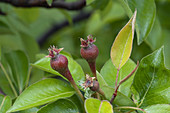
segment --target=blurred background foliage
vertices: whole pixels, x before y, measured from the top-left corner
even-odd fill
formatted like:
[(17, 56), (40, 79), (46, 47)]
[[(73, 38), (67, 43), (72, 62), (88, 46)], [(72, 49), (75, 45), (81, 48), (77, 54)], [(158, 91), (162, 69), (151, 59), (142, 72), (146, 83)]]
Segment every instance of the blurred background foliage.
[[(65, 9), (53, 8), (44, 8), (40, 7), (28, 8), (15, 7), (9, 4), (3, 3), (0, 2), (0, 10), (6, 15), (0, 15), (0, 46), (3, 51), (20, 50), (24, 52), (28, 57), (28, 62), (33, 63), (40, 58), (44, 56), (44, 54), (48, 54), (47, 48), (51, 45), (55, 45), (59, 47), (64, 47), (64, 53), (72, 56), (83, 68), (85, 73), (90, 73), (90, 70), (86, 61), (81, 58), (80, 53), (80, 38), (86, 38), (88, 34), (92, 34), (97, 40), (95, 44), (99, 47), (99, 55), (97, 59), (97, 70), (99, 71), (104, 64), (110, 57), (110, 49), (114, 40), (114, 39), (123, 26), (126, 24), (129, 19), (127, 12), (122, 3), (123, 0), (87, 0), (87, 4), (83, 9), (79, 10), (70, 11)], [(154, 2), (156, 6), (156, 15), (154, 19), (153, 27), (151, 27), (151, 31), (145, 40), (139, 45), (137, 41), (137, 34), (135, 34), (131, 59), (135, 61), (139, 60), (150, 53), (164, 45), (165, 61), (166, 67), (170, 68), (170, 16), (170, 1), (166, 0), (155, 0)], [(41, 71), (33, 68), (31, 76), (31, 84), (38, 80), (44, 76), (49, 76), (48, 74)], [(84, 18), (79, 21), (74, 21), (73, 18), (77, 18), (77, 14), (80, 17), (86, 15)], [(72, 2), (77, 0), (66, 0), (66, 2)], [(2, 70), (0, 70), (0, 74), (3, 75)], [(143, 19), (148, 17), (140, 17)], [(53, 32), (49, 32), (53, 29)], [(46, 36), (45, 40), (43, 38)]]

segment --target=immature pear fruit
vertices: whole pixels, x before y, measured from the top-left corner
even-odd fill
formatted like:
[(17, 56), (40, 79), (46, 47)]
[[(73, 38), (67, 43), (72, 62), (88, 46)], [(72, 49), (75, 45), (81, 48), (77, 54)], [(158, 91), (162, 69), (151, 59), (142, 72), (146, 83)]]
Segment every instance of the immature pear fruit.
[(49, 50), (49, 54), (50, 55), (46, 56), (51, 58), (50, 62), (51, 68), (58, 72), (70, 81), (71, 80), (72, 82), (73, 79), (70, 72), (68, 68), (68, 59), (63, 55), (59, 54), (60, 52), (63, 48), (58, 49), (54, 46), (48, 49)]
[(92, 44), (96, 41), (94, 38), (94, 41), (92, 35), (88, 35), (90, 36), (87, 36), (87, 40), (81, 39), (83, 38), (80, 39), (81, 43), (81, 47), (82, 47), (80, 51), (81, 56), (87, 61), (91, 69), (91, 70), (95, 77), (96, 77), (96, 67), (95, 62), (96, 64), (96, 59), (99, 53), (99, 51), (96, 45), (94, 44)]

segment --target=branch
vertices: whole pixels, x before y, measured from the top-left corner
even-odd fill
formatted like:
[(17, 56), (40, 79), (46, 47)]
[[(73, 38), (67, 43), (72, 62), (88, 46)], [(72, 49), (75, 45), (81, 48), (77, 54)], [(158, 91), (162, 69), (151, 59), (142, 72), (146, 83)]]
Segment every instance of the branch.
[[(40, 46), (41, 46), (46, 42), (49, 37), (61, 29), (69, 25), (69, 22), (66, 20), (60, 23), (61, 24), (56, 24), (50, 29), (40, 37), (37, 41)], [(73, 23), (77, 23), (78, 22), (86, 19), (89, 18), (92, 12), (84, 13), (86, 12), (80, 12), (80, 14), (79, 14), (72, 19), (73, 21)]]
[(119, 82), (118, 86), (115, 87), (115, 92), (114, 92), (110, 101), (111, 104), (117, 95), (117, 92), (120, 85), (131, 77), (137, 69), (139, 65), (139, 61), (137, 61), (137, 64), (135, 68), (132, 72)]
[(38, 7), (53, 8), (61, 8), (69, 10), (79, 10), (83, 8), (85, 5), (86, 7), (86, 0), (79, 0), (75, 2), (70, 2), (58, 1), (60, 0), (56, 1), (53, 1), (53, 2), (50, 7), (49, 5), (48, 5), (46, 1), (47, 0), (0, 0), (0, 2), (2, 2), (10, 4), (17, 7)]

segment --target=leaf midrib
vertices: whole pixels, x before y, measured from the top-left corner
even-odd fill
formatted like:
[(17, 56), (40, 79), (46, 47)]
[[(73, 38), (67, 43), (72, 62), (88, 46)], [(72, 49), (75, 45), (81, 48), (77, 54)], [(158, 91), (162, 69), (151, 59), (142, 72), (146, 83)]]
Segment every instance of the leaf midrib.
[[(50, 98), (58, 97), (62, 95), (73, 94), (71, 93), (75, 94), (73, 92), (75, 91), (71, 91), (69, 92), (60, 94), (48, 97), (49, 98), (42, 99), (38, 101), (34, 102), (31, 103), (34, 104), (35, 104), (42, 101), (52, 99)], [(9, 110), (10, 113), (12, 111), (13, 112), (19, 110), (20, 110), (25, 107), (21, 107), (17, 109), (16, 109), (13, 111), (14, 110)], [(26, 107), (24, 108), (29, 108), (31, 106), (29, 105)], [(46, 101), (49, 102), (51, 101)], [(37, 104), (36, 106), (38, 106)]]
[(2, 102), (0, 106), (0, 112), (1, 110), (1, 109), (5, 101), (6, 97), (7, 96), (5, 96), (2, 101)]

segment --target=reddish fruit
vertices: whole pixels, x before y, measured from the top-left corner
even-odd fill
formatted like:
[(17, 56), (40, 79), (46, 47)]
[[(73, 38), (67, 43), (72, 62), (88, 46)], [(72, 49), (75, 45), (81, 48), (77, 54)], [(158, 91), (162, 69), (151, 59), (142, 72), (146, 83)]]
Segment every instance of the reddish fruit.
[(59, 54), (60, 52), (63, 48), (58, 49), (54, 46), (48, 49), (49, 50), (49, 54), (50, 55), (46, 56), (51, 58), (50, 62), (51, 68), (58, 72), (65, 77), (70, 81), (70, 80), (74, 80), (73, 79), (70, 72), (68, 68), (68, 59), (63, 55)]
[(90, 45), (87, 47), (85, 47), (81, 48), (81, 56), (89, 62), (91, 62), (95, 61), (97, 57), (99, 52), (97, 46), (93, 44), (91, 45)]
[(93, 86), (89, 88), (93, 91), (98, 91), (99, 89), (99, 85), (98, 81), (94, 80), (93, 82)]
[(88, 35), (90, 36), (87, 36), (87, 40), (82, 39), (81, 37), (80, 41), (81, 39), (81, 47), (82, 47), (80, 51), (81, 55), (88, 63), (90, 67), (92, 72), (93, 72), (93, 73), (96, 78), (96, 69), (95, 62), (97, 57), (99, 53), (99, 51), (96, 45), (92, 44), (96, 41), (94, 38), (94, 41), (92, 35)]

